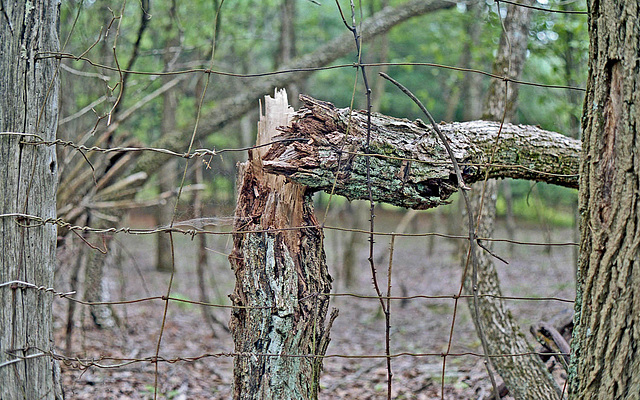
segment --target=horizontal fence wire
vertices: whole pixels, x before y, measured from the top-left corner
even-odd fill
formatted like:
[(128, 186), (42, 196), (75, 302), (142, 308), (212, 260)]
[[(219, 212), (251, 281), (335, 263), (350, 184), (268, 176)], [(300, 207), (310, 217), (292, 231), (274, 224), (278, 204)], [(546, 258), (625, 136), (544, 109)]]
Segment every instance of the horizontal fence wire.
[(520, 85), (537, 87), (551, 89), (561, 89), (581, 91), (584, 92), (586, 88), (564, 85), (557, 85), (523, 81), (510, 78), (504, 75), (499, 75), (477, 69), (465, 68), (442, 64), (425, 62), (363, 63), (356, 62), (349, 64), (343, 64), (319, 67), (299, 68), (288, 69), (258, 73), (251, 73), (245, 74), (220, 71), (204, 68), (198, 68), (176, 71), (164, 72), (166, 71), (141, 71), (127, 70), (113, 66), (103, 65), (95, 62), (88, 58), (71, 54), (42, 52), (38, 58), (43, 59), (53, 58), (58, 59), (69, 59), (86, 62), (92, 66), (116, 72), (137, 75), (162, 76), (167, 76), (198, 73), (210, 75), (216, 75), (240, 78), (255, 78), (266, 77), (276, 75), (306, 72), (316, 72), (326, 70), (349, 68), (376, 67), (401, 66), (409, 66), (428, 67), (452, 70), (460, 72), (465, 72), (483, 75), (495, 79)]
[[(241, 309), (276, 309), (277, 305), (257, 306), (239, 306), (220, 304), (191, 300), (168, 296), (152, 296), (127, 300), (105, 301), (87, 301), (72, 297), (77, 291), (63, 292), (57, 291), (53, 288), (42, 286), (38, 286), (28, 282), (14, 280), (0, 283), (0, 287), (9, 286), (14, 290), (18, 288), (28, 288), (51, 293), (56, 296), (62, 298), (84, 305), (124, 305), (157, 300), (166, 301), (211, 307), (216, 308)], [(455, 300), (459, 299), (472, 298), (472, 295), (460, 295), (456, 294), (448, 295), (422, 295), (396, 296), (377, 296), (354, 293), (314, 293), (298, 300), (298, 302), (304, 302), (319, 296), (332, 297), (348, 297), (360, 299), (380, 301), (378, 299), (391, 300), (400, 300), (404, 301), (409, 300), (423, 299), (430, 300)], [(522, 301), (542, 301), (544, 302), (553, 301), (565, 303), (574, 303), (574, 300), (559, 297), (523, 296), (517, 296), (485, 294), (479, 294), (478, 297), (484, 297), (507, 300)]]
[[(194, 236), (203, 234), (210, 235), (227, 235), (257, 233), (271, 233), (309, 229), (313, 228), (345, 232), (351, 232), (365, 235), (407, 237), (429, 237), (433, 236), (450, 239), (469, 241), (468, 236), (448, 234), (436, 232), (402, 233), (379, 231), (371, 231), (363, 229), (348, 228), (318, 224), (314, 225), (305, 225), (290, 227), (227, 231), (223, 232), (204, 229), (205, 226), (229, 226), (231, 221), (235, 217), (208, 217), (175, 222), (173, 227), (141, 228), (124, 227), (98, 228), (87, 226), (74, 225), (60, 218), (44, 218), (33, 215), (18, 213), (11, 213), (7, 214), (0, 214), (0, 218), (15, 218), (17, 223), (29, 228), (47, 224), (54, 225), (73, 231), (98, 234), (115, 234), (150, 235), (160, 233), (178, 233), (188, 236)], [(540, 242), (516, 240), (506, 238), (476, 237), (475, 240), (489, 242), (498, 242), (509, 243), (526, 246), (549, 246), (553, 247), (578, 246), (577, 242)], [(249, 220), (253, 217), (238, 217), (236, 218)], [(25, 221), (35, 222), (37, 225), (26, 224)], [(184, 225), (194, 229), (183, 229)], [(221, 224), (217, 221), (226, 221)]]

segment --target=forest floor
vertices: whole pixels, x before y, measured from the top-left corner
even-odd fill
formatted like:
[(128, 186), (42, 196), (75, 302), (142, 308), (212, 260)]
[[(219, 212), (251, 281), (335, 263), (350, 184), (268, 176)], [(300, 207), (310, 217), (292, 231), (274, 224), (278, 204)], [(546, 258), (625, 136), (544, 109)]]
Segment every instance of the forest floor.
[[(58, 352), (70, 357), (95, 359), (96, 364), (84, 368), (79, 361), (61, 365), (66, 399), (153, 399), (157, 387), (157, 399), (229, 399), (231, 391), (233, 358), (224, 354), (234, 351), (232, 337), (219, 325), (211, 326), (204, 320), (202, 306), (172, 301), (168, 308), (161, 341), (158, 346), (166, 303), (158, 299), (111, 307), (120, 322), (116, 328), (98, 329), (92, 320), (88, 308), (79, 305), (75, 315), (71, 349), (64, 349), (69, 301), (57, 298), (54, 302), (55, 341)], [(455, 301), (451, 298), (398, 300), (391, 303), (391, 354), (412, 353), (392, 359), (392, 399), (440, 399), (444, 388), (444, 399), (482, 399), (490, 392), (490, 384), (482, 359), (475, 356), (448, 356), (443, 372), (443, 356), (416, 356), (417, 353), (442, 354), (450, 345), (449, 353), (481, 352), (480, 343), (475, 333), (466, 300), (458, 303), (453, 334), (450, 339)], [(396, 237), (393, 256), (392, 295), (401, 296), (425, 295), (456, 295), (460, 289), (461, 266), (457, 241), (436, 237)], [(504, 295), (574, 299), (574, 246), (544, 246), (516, 245), (511, 252), (507, 243), (495, 242), (494, 252), (509, 261), (509, 265), (496, 261)], [(115, 236), (120, 255), (105, 272), (104, 282), (111, 300), (134, 299), (166, 295), (171, 274), (155, 271), (155, 242), (152, 235), (121, 235)], [(332, 297), (331, 304), (340, 311), (331, 331), (331, 342), (326, 352), (330, 355), (383, 355), (385, 351), (385, 322), (378, 299), (346, 297)], [(330, 357), (325, 359), (320, 392), (320, 399), (384, 399), (387, 394), (387, 371), (385, 358), (352, 358)], [(368, 257), (368, 243), (365, 234), (358, 239), (353, 283), (346, 287), (342, 258), (348, 233), (327, 230), (325, 245), (330, 272), (334, 278), (334, 292), (374, 295)], [(207, 235), (208, 263), (206, 285), (210, 299), (213, 303), (230, 304), (227, 295), (233, 291), (233, 275), (226, 257), (232, 245), (229, 235)], [(178, 233), (175, 238), (176, 269), (170, 296), (187, 300), (200, 300), (200, 293), (196, 271), (197, 241)], [(531, 343), (530, 325), (571, 307), (572, 303), (553, 301), (509, 301), (507, 304)], [(574, 236), (569, 228), (547, 228), (543, 224), (519, 223), (515, 240), (538, 242), (570, 242)], [(462, 232), (459, 216), (453, 218), (442, 213), (420, 213), (411, 227), (412, 232)], [(69, 243), (59, 251), (61, 260), (56, 279), (56, 286), (68, 291), (72, 260), (78, 257), (78, 244)], [(375, 248), (380, 285), (386, 293), (389, 236), (377, 236)], [(403, 214), (379, 209), (375, 231), (392, 232)], [(155, 356), (159, 345), (159, 356), (176, 362), (116, 361), (111, 359), (142, 359)], [(128, 226), (149, 227), (154, 223), (140, 215), (127, 221)], [(212, 311), (218, 320), (228, 322), (229, 309), (219, 308)], [(505, 238), (504, 222), (499, 220), (494, 238)], [(341, 217), (333, 216), (326, 225), (338, 225)], [(365, 218), (359, 225), (363, 228), (368, 224)]]

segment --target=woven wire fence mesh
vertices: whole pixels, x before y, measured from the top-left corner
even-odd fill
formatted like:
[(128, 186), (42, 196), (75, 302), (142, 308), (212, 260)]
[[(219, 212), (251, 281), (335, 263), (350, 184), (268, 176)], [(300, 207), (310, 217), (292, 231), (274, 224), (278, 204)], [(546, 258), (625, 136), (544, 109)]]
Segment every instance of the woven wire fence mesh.
[[(324, 4), (330, 15), (352, 32), (351, 50), (344, 55), (353, 62), (329, 64), (282, 51), (276, 67), (257, 73), (249, 60), (276, 47), (255, 51), (256, 42), (285, 35), (274, 28), (284, 24), (286, 5), (246, 3), (242, 9), (248, 19), (264, 11), (264, 26), (254, 27), (230, 4), (215, 1), (208, 10), (206, 30), (186, 18), (191, 9), (143, 2), (109, 8), (100, 2), (64, 4), (60, 53), (41, 53), (41, 57), (58, 59), (62, 89), (58, 141), (44, 141), (28, 132), (19, 133), (27, 146), (57, 146), (59, 163), (58, 218), (19, 214), (2, 216), (21, 224), (52, 224), (58, 226), (58, 260), (54, 288), (16, 279), (1, 285), (51, 292), (54, 300), (55, 350), (39, 354), (60, 361), (67, 398), (230, 398), (234, 358), (248, 355), (236, 353), (227, 325), (235, 276), (228, 263), (233, 243), (235, 166), (255, 145), (253, 128), (260, 98), (277, 86), (288, 86), (290, 92), (313, 91), (308, 75), (346, 69), (353, 77), (343, 96), (364, 107), (379, 95), (365, 79), (381, 69), (404, 68), (479, 76), (546, 91), (580, 92), (573, 81), (561, 84), (525, 82), (474, 68), (423, 62), (364, 62), (375, 44), (360, 43), (360, 35), (379, 14), (363, 15), (362, 4)], [(320, 398), (474, 398), (490, 395), (491, 387), (484, 364), (488, 357), (516, 357), (524, 354), (485, 354), (472, 323), (473, 295), (462, 290), (463, 267), (470, 240), (457, 197), (451, 205), (428, 211), (408, 211), (364, 201), (350, 202), (325, 193), (314, 198), (325, 236), (324, 244), (334, 284), (332, 292), (314, 295), (330, 296), (332, 305), (341, 311), (331, 330), (332, 340), (323, 359), (324, 371), (320, 379)], [(572, 306), (575, 241), (572, 228), (553, 225), (541, 210), (534, 221), (520, 222), (514, 238), (501, 218), (495, 235), (480, 240), (493, 244), (492, 252), (509, 261), (508, 265), (496, 263), (504, 288), (503, 299), (524, 327)], [(230, 46), (242, 29), (258, 29), (248, 48)], [(481, 8), (495, 16), (494, 22), (499, 30), (505, 6), (502, 2)], [(545, 207), (534, 185), (527, 198), (537, 210)], [(163, 37), (151, 28), (155, 18), (167, 23)], [(155, 267), (161, 257), (169, 257), (163, 271)], [(284, 354), (250, 354), (254, 357), (288, 357)], [(238, 30), (221, 30), (224, 24), (237, 24)], [(403, 3), (388, 13), (400, 13)], [(536, 9), (543, 16), (550, 10)]]

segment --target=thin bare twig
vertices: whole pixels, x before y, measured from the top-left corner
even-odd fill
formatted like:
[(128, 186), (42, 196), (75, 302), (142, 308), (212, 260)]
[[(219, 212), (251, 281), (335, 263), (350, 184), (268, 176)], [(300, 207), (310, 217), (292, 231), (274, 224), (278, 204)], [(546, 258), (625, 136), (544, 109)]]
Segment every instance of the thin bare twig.
[[(387, 297), (385, 317), (385, 353), (390, 356), (390, 341), (391, 343), (390, 334), (390, 309), (391, 293), (392, 273), (393, 259), (395, 244), (395, 235), (391, 236), (389, 251), (389, 261), (387, 275)], [(393, 375), (391, 365), (391, 358), (386, 358), (387, 368), (387, 394), (388, 400), (391, 400), (392, 386), (392, 379)]]
[[(350, 0), (352, 24), (348, 24), (343, 13), (338, 0), (335, 0), (343, 21), (348, 30), (353, 33), (357, 54), (357, 60), (362, 76), (365, 89), (367, 104), (367, 116), (365, 152), (366, 178), (366, 182), (370, 212), (370, 231), (373, 232), (375, 228), (375, 204), (373, 200), (373, 196), (371, 178), (371, 153), (370, 148), (372, 123), (371, 122), (372, 103), (371, 98), (371, 91), (366, 72), (366, 68), (362, 65), (363, 53), (360, 35), (356, 23), (354, 0)], [(376, 293), (380, 300), (381, 308), (385, 316), (386, 326), (388, 326), (390, 317), (389, 310), (382, 297), (382, 293), (379, 286), (374, 258), (374, 235), (369, 233), (369, 253), (368, 260), (372, 277), (372, 282)], [(391, 368), (391, 360), (387, 359), (388, 390), (387, 397), (391, 400), (391, 380), (393, 375)], [(386, 343), (385, 345), (387, 352), (390, 347), (390, 339), (387, 327)]]

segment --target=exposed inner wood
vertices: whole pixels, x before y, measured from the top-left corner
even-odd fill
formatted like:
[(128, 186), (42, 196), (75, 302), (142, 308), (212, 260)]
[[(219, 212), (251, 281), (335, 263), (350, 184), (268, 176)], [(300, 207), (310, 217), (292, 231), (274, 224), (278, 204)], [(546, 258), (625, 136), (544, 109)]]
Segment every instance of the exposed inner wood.
[[(431, 208), (446, 203), (448, 198), (457, 190), (457, 180), (447, 153), (431, 128), (420, 120), (412, 121), (376, 114), (372, 116), (371, 148), (366, 149), (366, 112), (336, 107), (332, 104), (301, 95), (303, 106), (295, 115), (291, 124), (280, 128), (283, 133), (274, 139), (292, 139), (292, 141), (274, 144), (264, 157), (263, 164), (266, 171), (283, 175), (306, 186), (312, 191), (327, 190), (354, 200), (367, 198), (365, 154), (371, 154), (371, 182), (374, 200), (415, 209)], [(439, 126), (448, 139), (458, 163), (462, 166), (463, 179), (468, 184), (484, 179), (488, 170), (490, 178), (510, 177), (551, 183), (577, 189), (579, 160), (581, 145), (578, 140), (532, 126), (505, 124), (500, 131), (500, 123), (484, 121), (472, 121), (461, 123), (443, 123)]]
[[(329, 341), (329, 331), (334, 315), (325, 323), (329, 302), (328, 296), (316, 294), (331, 292), (331, 282), (323, 248), (323, 233), (314, 215), (312, 202), (306, 187), (265, 171), (262, 164), (262, 156), (267, 150), (267, 146), (251, 150), (248, 162), (239, 165), (238, 198), (235, 214), (234, 249), (229, 259), (236, 276), (236, 287), (231, 297), (234, 307), (230, 323), (237, 354), (234, 365), (234, 398), (251, 399), (281, 398), (296, 399), (317, 399), (317, 383), (323, 359), (303, 356), (324, 354)], [(278, 126), (287, 124), (294, 110), (288, 107), (285, 91), (278, 91), (275, 98), (265, 97), (265, 112), (258, 125), (258, 145), (271, 142)], [(286, 229), (301, 226), (308, 227), (304, 229)]]

